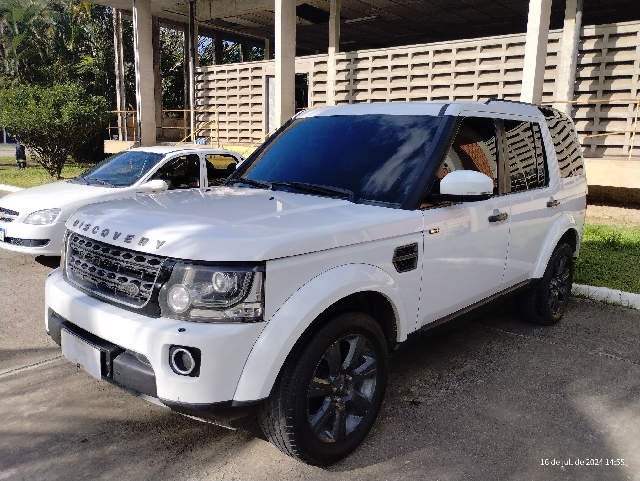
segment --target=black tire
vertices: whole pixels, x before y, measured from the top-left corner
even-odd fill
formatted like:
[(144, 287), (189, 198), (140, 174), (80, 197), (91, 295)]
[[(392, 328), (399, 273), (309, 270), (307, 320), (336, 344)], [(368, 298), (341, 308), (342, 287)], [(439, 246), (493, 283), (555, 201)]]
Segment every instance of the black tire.
[(572, 286), (574, 262), (572, 248), (566, 243), (559, 243), (554, 250), (543, 276), (533, 288), (518, 297), (518, 308), (521, 316), (529, 322), (545, 326), (555, 325), (562, 317), (567, 308)]
[(358, 312), (339, 313), (307, 341), (296, 348), (283, 368), (280, 376), (259, 414), (260, 424), (265, 436), (284, 453), (306, 463), (316, 465), (328, 465), (336, 462), (348, 455), (363, 441), (374, 423), (380, 409), (386, 386), (388, 374), (388, 351), (385, 337), (378, 323), (369, 316)]

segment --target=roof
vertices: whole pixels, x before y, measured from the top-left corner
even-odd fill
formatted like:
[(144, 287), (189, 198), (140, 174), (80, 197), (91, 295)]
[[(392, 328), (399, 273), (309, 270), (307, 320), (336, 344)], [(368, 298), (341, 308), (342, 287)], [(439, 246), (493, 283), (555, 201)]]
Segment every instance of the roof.
[(188, 146), (158, 146), (136, 147), (128, 150), (149, 152), (161, 154), (167, 154), (180, 151), (189, 152), (201, 152), (205, 151), (208, 153), (227, 153), (235, 155), (240, 155), (239, 153), (225, 149), (202, 146), (196, 146), (190, 145)]
[(308, 109), (298, 114), (297, 118), (307, 118), (321, 116), (354, 115), (427, 115), (431, 116), (446, 115), (458, 116), (465, 111), (489, 112), (536, 117), (541, 116), (538, 107), (532, 104), (494, 99), (486, 102), (458, 101), (444, 102), (401, 102), (379, 103), (366, 103)]

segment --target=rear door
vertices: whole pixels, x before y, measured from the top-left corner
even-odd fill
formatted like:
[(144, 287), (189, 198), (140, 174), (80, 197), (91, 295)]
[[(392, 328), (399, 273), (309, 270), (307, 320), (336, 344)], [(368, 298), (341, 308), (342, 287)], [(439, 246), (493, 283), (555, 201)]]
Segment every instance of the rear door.
[[(561, 200), (558, 196), (561, 190), (557, 175), (550, 175), (545, 148), (545, 141), (541, 124), (535, 120), (523, 120), (505, 119), (501, 121), (503, 138), (506, 179), (504, 187), (505, 196), (510, 201), (511, 229), (507, 263), (503, 282), (505, 289), (529, 278), (534, 268), (546, 237), (552, 225), (562, 211)], [(551, 138), (547, 138), (546, 143), (549, 144)]]
[(509, 235), (509, 199), (500, 195), (499, 151), (496, 122), (493, 118), (468, 116), (462, 120), (445, 157), (440, 164), (430, 193), (439, 193), (439, 181), (453, 170), (476, 170), (494, 179), (494, 197), (481, 201), (457, 203), (429, 203), (430, 196), (423, 205), (425, 229), (424, 236), (423, 284), (418, 325), (424, 325), (462, 309), (498, 292), (501, 288), (506, 261)]

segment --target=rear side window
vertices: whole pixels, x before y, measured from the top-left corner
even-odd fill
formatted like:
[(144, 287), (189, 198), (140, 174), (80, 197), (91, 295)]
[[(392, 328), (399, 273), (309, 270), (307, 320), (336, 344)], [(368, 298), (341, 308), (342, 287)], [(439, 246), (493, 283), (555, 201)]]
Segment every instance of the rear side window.
[(524, 191), (547, 186), (547, 176), (545, 159), (543, 151), (541, 135), (539, 125), (535, 123), (510, 120), (503, 120), (506, 140), (507, 161), (510, 183), (510, 192)]
[(562, 177), (567, 177), (583, 175), (584, 169), (579, 143), (571, 121), (559, 112), (553, 109), (540, 109), (546, 119), (552, 138), (558, 162), (559, 169)]

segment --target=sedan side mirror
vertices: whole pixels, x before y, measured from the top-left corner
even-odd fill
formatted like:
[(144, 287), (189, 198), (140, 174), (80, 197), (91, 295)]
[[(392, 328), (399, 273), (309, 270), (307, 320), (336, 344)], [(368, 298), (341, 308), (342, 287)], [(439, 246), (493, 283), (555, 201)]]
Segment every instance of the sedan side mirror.
[(494, 185), (493, 179), (486, 175), (480, 172), (468, 170), (459, 170), (448, 173), (440, 182), (440, 194), (436, 197), (440, 200), (458, 202), (473, 201), (489, 199), (493, 195)]
[(145, 194), (157, 192), (162, 192), (168, 190), (169, 186), (168, 186), (167, 182), (161, 179), (154, 179), (156, 180), (151, 180), (141, 185), (137, 189), (137, 193)]

